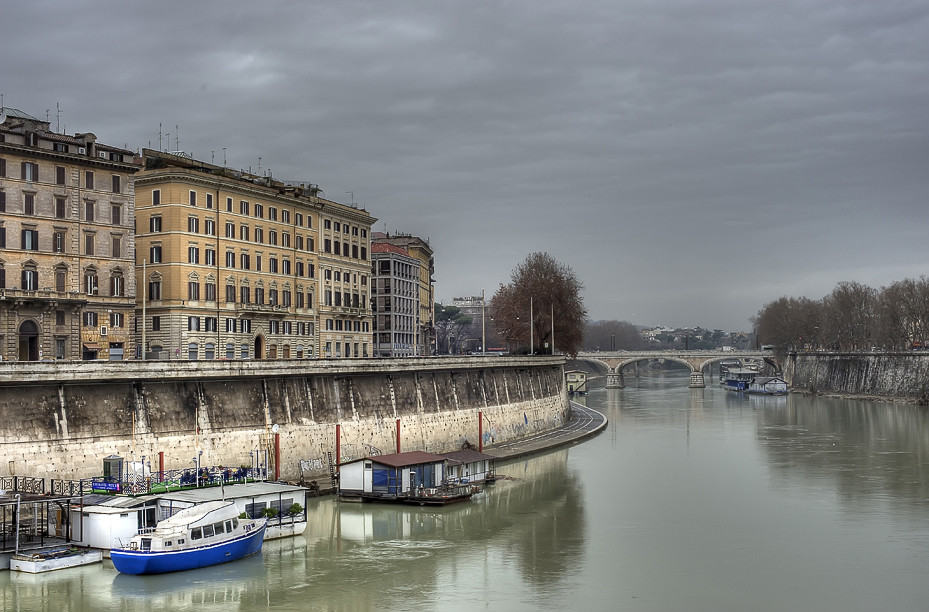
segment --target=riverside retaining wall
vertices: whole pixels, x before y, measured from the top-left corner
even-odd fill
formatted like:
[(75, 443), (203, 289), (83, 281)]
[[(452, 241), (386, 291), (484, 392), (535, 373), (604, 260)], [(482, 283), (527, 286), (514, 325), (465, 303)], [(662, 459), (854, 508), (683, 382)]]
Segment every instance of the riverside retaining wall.
[(929, 398), (929, 355), (921, 352), (868, 353), (811, 352), (789, 354), (785, 360), (784, 375), (793, 389), (819, 392), (874, 396), (926, 403)]
[(477, 445), (481, 429), (485, 444), (513, 439), (559, 426), (567, 416), (568, 404), (563, 375), (564, 359), (557, 357), (462, 358), (383, 360), (152, 362), (7, 362), (0, 364), (0, 474), (75, 479), (102, 474), (102, 459), (110, 454), (148, 462), (157, 470), (159, 453), (163, 453), (165, 470), (191, 467), (199, 451), (202, 465), (251, 465), (254, 456), (273, 457), (276, 433), (282, 479), (315, 478), (328, 473), (328, 456), (336, 457), (336, 424), (340, 429), (339, 450), (343, 461), (372, 454), (396, 452), (398, 432), (402, 451), (423, 450), (436, 453), (459, 449), (466, 442)]

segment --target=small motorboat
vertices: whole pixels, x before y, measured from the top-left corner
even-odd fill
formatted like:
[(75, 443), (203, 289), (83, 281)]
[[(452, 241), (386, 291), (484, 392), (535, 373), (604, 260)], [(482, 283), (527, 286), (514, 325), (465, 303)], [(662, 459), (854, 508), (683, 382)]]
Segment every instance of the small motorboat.
[(233, 501), (211, 501), (184, 509), (157, 524), (156, 528), (134, 535), (125, 547), (111, 549), (111, 560), (118, 571), (125, 574), (157, 574), (206, 567), (244, 558), (261, 551), (267, 519), (240, 519)]

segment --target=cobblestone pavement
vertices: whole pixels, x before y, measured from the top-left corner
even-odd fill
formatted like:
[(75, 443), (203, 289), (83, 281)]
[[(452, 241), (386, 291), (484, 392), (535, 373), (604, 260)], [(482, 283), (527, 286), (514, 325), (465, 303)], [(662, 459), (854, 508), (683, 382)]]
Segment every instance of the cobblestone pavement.
[(571, 401), (571, 414), (569, 419), (562, 427), (544, 432), (537, 435), (483, 447), (485, 452), (495, 456), (499, 460), (504, 460), (541, 452), (554, 447), (577, 443), (602, 431), (606, 426), (607, 420), (604, 414)]

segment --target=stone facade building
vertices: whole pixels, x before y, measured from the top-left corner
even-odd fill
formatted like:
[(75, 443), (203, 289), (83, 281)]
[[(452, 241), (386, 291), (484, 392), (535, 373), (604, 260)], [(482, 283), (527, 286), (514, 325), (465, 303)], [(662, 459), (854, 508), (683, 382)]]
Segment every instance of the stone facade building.
[(137, 177), (136, 227), (138, 250), (137, 280), (144, 285), (138, 309), (148, 358), (215, 359), (272, 359), (370, 356), (371, 314), (369, 305), (370, 225), (376, 220), (364, 210), (323, 199), (315, 185), (287, 183), (202, 162), (180, 155), (143, 149), (144, 169)]
[(0, 359), (22, 361), (97, 359), (119, 360), (132, 357), (135, 351), (132, 332), (135, 303), (134, 188), (133, 179), (140, 167), (132, 151), (99, 143), (93, 133), (78, 133), (70, 136), (52, 131), (48, 122), (14, 109), (0, 108)]
[(372, 274), (371, 290), (373, 317), (373, 342), (374, 354), (379, 357), (406, 357), (422, 355), (420, 338), (421, 328), (419, 324), (420, 310), (419, 296), (420, 260), (410, 256), (405, 249), (388, 243), (376, 242), (371, 244)]
[(434, 279), (435, 267), (434, 254), (427, 240), (407, 234), (392, 234), (376, 232), (372, 236), (372, 243), (391, 244), (405, 250), (412, 257), (419, 261), (418, 299), (419, 303), (417, 345), (416, 354), (423, 355), (430, 355), (434, 353), (436, 336), (435, 331), (434, 304), (435, 300)]

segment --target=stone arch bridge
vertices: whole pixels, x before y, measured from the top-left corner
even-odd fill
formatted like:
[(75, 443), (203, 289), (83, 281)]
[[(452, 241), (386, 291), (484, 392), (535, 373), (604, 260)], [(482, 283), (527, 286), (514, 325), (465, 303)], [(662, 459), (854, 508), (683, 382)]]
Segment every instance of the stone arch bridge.
[(765, 362), (779, 372), (783, 369), (775, 355), (770, 351), (752, 350), (730, 351), (725, 352), (692, 350), (658, 350), (650, 351), (581, 352), (575, 358), (607, 367), (607, 388), (625, 388), (623, 370), (628, 366), (642, 361), (663, 360), (679, 363), (690, 368), (690, 388), (706, 388), (704, 369), (714, 363), (733, 360)]

